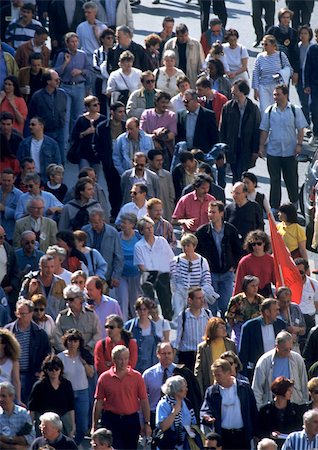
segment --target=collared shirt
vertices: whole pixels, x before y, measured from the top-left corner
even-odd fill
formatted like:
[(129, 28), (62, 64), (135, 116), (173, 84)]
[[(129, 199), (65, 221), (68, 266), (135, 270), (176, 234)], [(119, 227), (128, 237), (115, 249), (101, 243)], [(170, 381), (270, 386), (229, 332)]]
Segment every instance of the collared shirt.
[(185, 231), (189, 232), (193, 232), (197, 230), (200, 226), (209, 223), (208, 214), (208, 206), (211, 201), (216, 199), (211, 195), (206, 193), (202, 203), (198, 197), (195, 190), (181, 197), (177, 204), (173, 213), (172, 218), (177, 220), (181, 219), (185, 219), (194, 218), (194, 224), (188, 229), (183, 227)]
[(175, 135), (177, 134), (177, 122), (176, 115), (174, 112), (167, 110), (162, 114), (157, 114), (154, 107), (149, 109), (147, 109), (142, 113), (140, 121), (140, 128), (147, 133), (151, 134), (156, 129), (162, 127), (166, 128)]
[(131, 176), (130, 176), (133, 180), (133, 184), (140, 182), (146, 184), (147, 184), (147, 174), (146, 170), (144, 171), (143, 176), (139, 178), (139, 177), (136, 176), (136, 172), (134, 166), (132, 169)]
[(161, 216), (158, 221), (154, 223), (154, 232), (155, 236), (161, 236), (165, 238), (170, 245), (173, 250), (177, 247), (177, 240), (175, 236), (173, 227), (171, 223), (165, 219), (164, 220)]
[(192, 313), (188, 307), (185, 312), (185, 319), (183, 324), (183, 312), (180, 313), (177, 319), (177, 335), (174, 347), (175, 348), (180, 351), (197, 351), (197, 347), (200, 342), (202, 342), (202, 336), (204, 335), (206, 327), (208, 320), (212, 317), (212, 313), (208, 310), (202, 308), (199, 316), (195, 317)]
[(24, 249), (22, 248), (18, 248), (20, 249), (15, 250), (16, 257), (19, 268), (19, 271), (22, 271), (27, 267), (25, 266), (30, 265), (30, 270), (33, 271), (38, 270), (40, 257), (44, 255), (44, 252), (35, 249), (31, 255), (26, 255)]
[(220, 393), (222, 399), (221, 404), (221, 427), (225, 429), (240, 429), (244, 427), (244, 424), (241, 411), (241, 404), (237, 392), (237, 385), (234, 377), (234, 383), (228, 388), (219, 385)]
[(4, 435), (8, 437), (12, 437), (17, 436), (20, 431), (26, 424), (30, 425), (30, 433), (23, 434), (29, 446), (35, 438), (35, 433), (34, 428), (32, 424), (32, 420), (30, 415), (26, 409), (18, 405), (14, 405), (13, 413), (9, 415), (1, 408), (0, 419), (0, 429), (1, 435)]
[(265, 324), (264, 320), (262, 318), (261, 323), (261, 328), (263, 344), (265, 354), (268, 351), (273, 350), (275, 346), (275, 334), (273, 324)]
[[(33, 197), (29, 192), (24, 192), (19, 198), (17, 205), (15, 214), (15, 218), (16, 220), (21, 218), (27, 215), (26, 206), (27, 202)], [(39, 195), (43, 198), (44, 202), (44, 213), (46, 214), (47, 210), (52, 207), (56, 207), (63, 208), (64, 205), (52, 194), (50, 193), (45, 191), (41, 191)]]
[(224, 237), (224, 224), (222, 224), (220, 231), (217, 231), (214, 227), (212, 222), (209, 224), (211, 225), (211, 229), (214, 241), (217, 249), (220, 262), (220, 265), (222, 262), (222, 241)]
[[(88, 57), (85, 52), (81, 50), (77, 50), (75, 54), (70, 54), (71, 58), (69, 64), (63, 69), (62, 67), (64, 63), (64, 58), (65, 52), (60, 52), (57, 57), (55, 69), (60, 76), (62, 84), (63, 83), (73, 82), (74, 81), (78, 83), (83, 82), (86, 80), (85, 76), (87, 76), (91, 67), (89, 62)], [(82, 70), (82, 74), (76, 76), (75, 78), (71, 73), (74, 68)]]
[(36, 233), (40, 231), (42, 223), (42, 218), (40, 217), (36, 219), (35, 219), (31, 217), (30, 219), (32, 230)]
[(93, 231), (93, 248), (97, 249), (100, 252), (102, 242), (105, 231), (105, 226), (104, 224), (102, 231), (99, 233), (94, 230)]
[[(164, 372), (164, 367), (159, 363), (145, 370), (143, 374), (143, 378), (145, 382), (149, 400), (150, 406), (150, 410), (155, 413), (156, 407), (161, 397), (162, 392), (161, 390)], [(167, 377), (171, 377), (176, 366), (176, 364), (172, 363), (167, 368)]]
[(141, 265), (145, 266), (146, 270), (151, 271), (157, 271), (161, 272), (166, 273), (170, 272), (170, 263), (174, 257), (174, 254), (171, 248), (165, 238), (160, 236), (155, 236), (153, 245), (148, 244), (146, 240), (143, 238), (135, 245), (134, 252), (134, 265)]
[(101, 300), (99, 304), (95, 303), (94, 304), (93, 306), (94, 310), (98, 317), (100, 323), (101, 333), (101, 337), (104, 338), (106, 337), (106, 333), (104, 325), (105, 325), (105, 320), (108, 315), (113, 314), (120, 315), (118, 316), (122, 317), (122, 312), (118, 302), (114, 299), (108, 296), (104, 295), (103, 294)]
[(318, 302), (318, 282), (314, 279), (310, 277), (306, 276), (306, 281), (303, 287), (301, 300), (299, 305), (300, 309), (303, 314), (314, 315), (316, 312), (315, 302)]
[(187, 111), (186, 122), (186, 139), (188, 148), (191, 149), (193, 148), (193, 139), (195, 131), (196, 124), (198, 116), (200, 110), (200, 106), (195, 110), (197, 111), (191, 112)]
[(122, 206), (119, 212), (115, 222), (116, 225), (120, 225), (122, 216), (127, 213), (132, 213), (136, 215), (138, 220), (144, 217), (147, 213), (147, 201), (145, 200), (144, 204), (140, 208), (133, 202), (126, 203), (126, 204)]
[(44, 138), (43, 138), (39, 140), (32, 138), (31, 143), (31, 158), (34, 160), (35, 164), (35, 170), (38, 174), (39, 173), (41, 172), (40, 159), (40, 153), (41, 147), (43, 143)]
[(283, 444), (282, 450), (313, 450), (318, 448), (318, 435), (317, 433), (311, 441), (304, 429), (301, 431), (297, 431), (290, 434), (289, 435), (285, 441), (284, 446)]
[(95, 24), (93, 25), (89, 24), (87, 20), (79, 24), (76, 29), (76, 33), (79, 37), (80, 44), (80, 48), (86, 53), (89, 59), (92, 65), (93, 59), (93, 54), (95, 50), (100, 44), (96, 37), (93, 27), (96, 27), (97, 34), (101, 34), (103, 30), (107, 29), (106, 25), (99, 20), (95, 18)]
[(295, 117), (289, 101), (286, 107), (283, 111), (278, 107), (276, 103), (268, 107), (265, 111), (260, 125), (260, 129), (269, 133), (267, 152), (270, 156), (283, 157), (290, 157), (295, 155), (295, 150), (297, 142), (297, 131), (303, 128), (307, 127), (307, 122), (300, 107), (294, 104), (295, 112)]

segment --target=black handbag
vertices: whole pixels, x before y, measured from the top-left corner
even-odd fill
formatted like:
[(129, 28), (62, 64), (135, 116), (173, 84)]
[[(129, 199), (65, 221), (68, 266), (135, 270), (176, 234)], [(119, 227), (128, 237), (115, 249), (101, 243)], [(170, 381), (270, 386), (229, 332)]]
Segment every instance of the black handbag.
[(157, 427), (153, 430), (152, 437), (152, 445), (156, 446), (157, 447), (161, 450), (173, 450), (178, 443), (177, 434), (175, 431), (170, 428), (168, 430), (164, 431)]

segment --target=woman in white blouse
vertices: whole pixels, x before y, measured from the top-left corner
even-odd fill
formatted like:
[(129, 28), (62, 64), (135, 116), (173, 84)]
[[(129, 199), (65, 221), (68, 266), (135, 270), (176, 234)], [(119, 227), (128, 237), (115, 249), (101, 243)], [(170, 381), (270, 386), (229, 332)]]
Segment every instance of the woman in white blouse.
[(134, 55), (128, 50), (121, 53), (119, 60), (119, 64), (120, 68), (112, 72), (109, 77), (107, 84), (107, 93), (111, 98), (111, 104), (119, 100), (119, 99), (125, 103), (124, 99), (121, 98), (121, 94), (126, 97), (126, 104), (130, 94), (141, 87), (141, 70), (137, 69), (133, 67), (134, 59)]
[(225, 36), (227, 43), (223, 44), (223, 52), (229, 67), (229, 69), (226, 73), (232, 84), (236, 79), (243, 79), (248, 82), (248, 74), (247, 70), (248, 60), (248, 53), (246, 47), (245, 47), (238, 43), (239, 33), (234, 29), (229, 29)]
[(176, 58), (174, 50), (166, 50), (163, 55), (163, 66), (153, 72), (155, 77), (156, 83), (156, 88), (162, 91), (169, 93), (171, 97), (175, 96), (179, 91), (177, 85), (177, 78), (181, 76), (185, 76), (183, 71), (175, 67), (176, 62)]

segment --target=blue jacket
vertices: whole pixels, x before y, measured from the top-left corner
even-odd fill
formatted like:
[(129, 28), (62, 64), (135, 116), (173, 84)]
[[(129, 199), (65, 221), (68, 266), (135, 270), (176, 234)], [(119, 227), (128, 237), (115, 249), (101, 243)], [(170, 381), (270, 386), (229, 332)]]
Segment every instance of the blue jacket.
[[(128, 137), (128, 132), (122, 134), (116, 139), (115, 144), (113, 150), (113, 162), (115, 167), (120, 175), (122, 175), (124, 171), (133, 168), (132, 160), (130, 156), (130, 141)], [(146, 134), (143, 130), (139, 130), (139, 141), (140, 151), (147, 155), (149, 150), (154, 148), (152, 137), (148, 134)]]
[[(252, 439), (257, 431), (257, 423), (258, 411), (254, 394), (249, 384), (244, 381), (236, 379), (237, 387), (237, 394), (239, 398), (241, 406), (241, 411), (245, 432), (249, 440)], [(214, 423), (215, 432), (221, 434), (222, 417), (221, 412), (222, 398), (220, 392), (220, 388), (218, 384), (214, 384), (206, 389), (204, 400), (200, 412), (201, 420), (204, 415), (208, 415), (216, 419)]]
[[(5, 208), (1, 215), (1, 224), (6, 231), (7, 239), (12, 240), (14, 232), (15, 224), (15, 212), (18, 202), (19, 197), (23, 194), (21, 191), (15, 187), (13, 187), (12, 191), (8, 193), (4, 203)], [(3, 192), (0, 187), (0, 203), (3, 203)]]
[[(49, 137), (44, 135), (43, 142), (40, 151), (40, 174), (44, 183), (48, 181), (46, 173), (46, 169), (48, 165), (53, 163), (57, 164), (61, 164), (61, 160), (60, 153), (58, 145), (55, 140)], [(26, 138), (20, 143), (19, 148), (17, 154), (17, 159), (20, 161), (26, 157), (31, 157), (31, 146), (32, 136)]]
[[(260, 357), (264, 354), (264, 348), (262, 336), (261, 326), (263, 318), (262, 316), (249, 320), (242, 325), (240, 342), (239, 349), (239, 357), (242, 363), (243, 367), (242, 374), (246, 376), (252, 376), (255, 368), (256, 363)], [(275, 337), (280, 331), (286, 328), (285, 322), (280, 319), (276, 319), (273, 324)]]

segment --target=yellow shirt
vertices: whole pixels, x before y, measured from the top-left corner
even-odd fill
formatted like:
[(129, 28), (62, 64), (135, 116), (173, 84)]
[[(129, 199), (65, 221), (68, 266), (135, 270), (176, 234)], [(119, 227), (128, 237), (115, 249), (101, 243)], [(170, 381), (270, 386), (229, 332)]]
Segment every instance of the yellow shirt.
[(277, 229), (279, 233), (283, 238), (284, 242), (286, 246), (289, 250), (291, 252), (298, 248), (300, 242), (306, 241), (306, 234), (304, 229), (299, 224), (295, 223), (288, 225), (285, 224), (287, 223), (282, 222), (277, 225)]
[(214, 340), (213, 341), (210, 346), (211, 347), (211, 351), (212, 361), (213, 363), (216, 359), (220, 358), (220, 355), (226, 351), (225, 343), (223, 338), (218, 338)]

